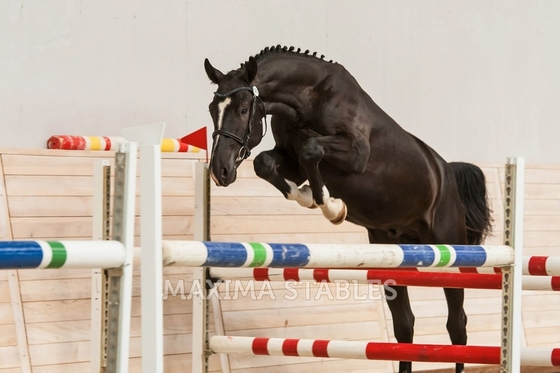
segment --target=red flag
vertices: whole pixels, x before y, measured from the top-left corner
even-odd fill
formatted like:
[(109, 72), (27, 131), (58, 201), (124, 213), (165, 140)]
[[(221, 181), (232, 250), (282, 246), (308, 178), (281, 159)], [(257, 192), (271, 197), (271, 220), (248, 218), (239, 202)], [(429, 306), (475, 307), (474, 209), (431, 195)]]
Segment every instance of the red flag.
[(206, 151), (206, 160), (208, 163), (208, 153), (207, 138), (207, 134), (206, 127), (203, 127), (181, 138), (180, 141), (183, 143), (197, 147)]
[(206, 127), (203, 127), (181, 138), (181, 142), (197, 147), (204, 150), (207, 150), (207, 136)]

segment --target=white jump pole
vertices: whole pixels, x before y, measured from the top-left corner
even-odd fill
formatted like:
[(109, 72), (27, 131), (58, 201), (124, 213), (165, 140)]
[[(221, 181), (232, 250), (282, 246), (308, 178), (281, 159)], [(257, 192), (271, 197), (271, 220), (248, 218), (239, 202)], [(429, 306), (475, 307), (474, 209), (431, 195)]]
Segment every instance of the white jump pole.
[(122, 134), (127, 140), (138, 142), (140, 149), (140, 178), (141, 194), (140, 198), (141, 212), (141, 321), (142, 345), (142, 372), (149, 373), (163, 373), (163, 279), (161, 239), (162, 235), (162, 223), (161, 144), (166, 123), (158, 123), (149, 125), (123, 129)]
[(504, 245), (459, 245), (387, 244), (311, 244), (297, 243), (223, 242), (175, 241), (163, 240), (164, 264), (171, 266), (197, 267), (284, 268), (414, 268), (421, 266), (433, 268), (458, 266), (459, 267), (508, 267), (513, 263), (515, 255), (511, 247)]

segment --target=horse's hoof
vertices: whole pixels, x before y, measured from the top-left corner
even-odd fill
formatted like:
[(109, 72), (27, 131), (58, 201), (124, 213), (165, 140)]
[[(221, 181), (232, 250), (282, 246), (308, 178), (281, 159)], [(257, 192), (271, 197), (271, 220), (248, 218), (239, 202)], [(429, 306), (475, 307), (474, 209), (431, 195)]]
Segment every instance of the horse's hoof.
[(342, 200), (342, 207), (339, 213), (336, 218), (330, 220), (331, 223), (335, 225), (338, 225), (342, 223), (345, 219), (347, 215), (347, 209), (346, 205)]

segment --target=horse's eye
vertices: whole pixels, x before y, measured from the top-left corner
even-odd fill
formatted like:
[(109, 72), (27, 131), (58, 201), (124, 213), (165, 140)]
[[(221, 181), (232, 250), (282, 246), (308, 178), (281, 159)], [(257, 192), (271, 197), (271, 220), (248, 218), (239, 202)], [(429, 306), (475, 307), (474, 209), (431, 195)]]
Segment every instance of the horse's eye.
[(241, 110), (241, 114), (245, 115), (246, 113), (247, 115), (248, 109), (245, 109), (245, 108)]

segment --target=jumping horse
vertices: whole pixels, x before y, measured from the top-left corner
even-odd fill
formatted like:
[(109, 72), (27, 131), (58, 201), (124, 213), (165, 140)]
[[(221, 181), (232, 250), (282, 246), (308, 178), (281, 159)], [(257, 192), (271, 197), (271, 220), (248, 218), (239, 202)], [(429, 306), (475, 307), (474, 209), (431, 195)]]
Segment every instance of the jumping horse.
[[(324, 216), (336, 225), (346, 220), (366, 228), (371, 243), (480, 244), (490, 230), (491, 221), (484, 175), (478, 166), (460, 162), (448, 163), (430, 147), (401, 127), (377, 105), (342, 65), (291, 47), (274, 46), (263, 50), (236, 69), (225, 74), (212, 66), (207, 58), (204, 63), (206, 74), (218, 87), (208, 108), (214, 124), (213, 143), (210, 164), (211, 177), (218, 186), (227, 186), (236, 180), (236, 169), (250, 154), (251, 149), (259, 144), (266, 131), (266, 115), (271, 115), (271, 127), (275, 142), (274, 149), (259, 153), (254, 160), (255, 174), (273, 185), (287, 198), (309, 208), (320, 208)], [(406, 287), (392, 287), (397, 296), (387, 299), (393, 318), (394, 335), (399, 343), (412, 343), (414, 320)], [(464, 289), (445, 289), (448, 308), (447, 328), (452, 344), (463, 345), (467, 343), (466, 323), (467, 317), (463, 309)], [(399, 373), (411, 372), (411, 362), (399, 362)], [(464, 364), (456, 363), (456, 373), (463, 372)]]

